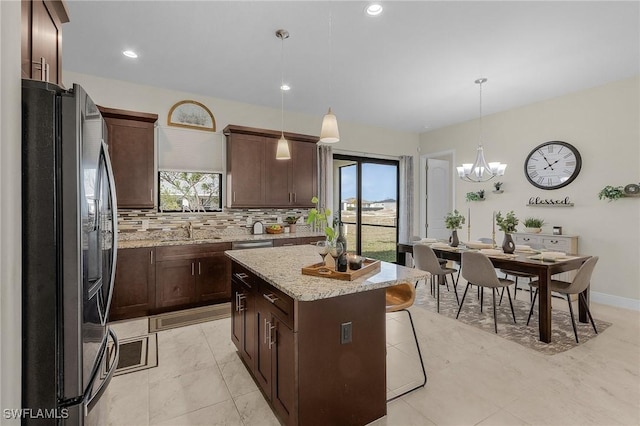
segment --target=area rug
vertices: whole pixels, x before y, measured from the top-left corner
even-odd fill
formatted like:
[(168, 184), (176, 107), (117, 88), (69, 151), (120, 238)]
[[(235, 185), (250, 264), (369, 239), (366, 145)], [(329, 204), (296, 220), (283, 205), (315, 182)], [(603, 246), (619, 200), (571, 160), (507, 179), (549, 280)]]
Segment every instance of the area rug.
[[(574, 313), (576, 317), (576, 324), (580, 344), (576, 343), (569, 312), (558, 309), (552, 309), (552, 342), (547, 344), (539, 341), (537, 303), (528, 327), (526, 323), (530, 307), (529, 292), (518, 291), (518, 300), (513, 300), (515, 315), (517, 323), (513, 324), (513, 319), (506, 293), (500, 306), (498, 294), (496, 298), (497, 312), (498, 336), (545, 354), (553, 355), (566, 351), (597, 337), (590, 323), (579, 323), (577, 303), (574, 303)], [(487, 332), (495, 334), (491, 290), (484, 289), (484, 299), (483, 312), (480, 312), (480, 302), (478, 295), (477, 287), (470, 287), (466, 297), (458, 320)], [(455, 319), (458, 310), (458, 306), (452, 287), (449, 292), (444, 285), (440, 287), (440, 314)], [(416, 300), (413, 306), (436, 313), (436, 297), (431, 295), (429, 288), (420, 282), (416, 294)], [(599, 334), (603, 333), (611, 324), (607, 322), (593, 318)], [(458, 288), (458, 294), (461, 301), (466, 284), (459, 283)], [(566, 299), (553, 299), (553, 305), (564, 304), (568, 309)]]
[(156, 315), (149, 317), (149, 332), (154, 332), (195, 324), (230, 317), (231, 313), (231, 302), (217, 304)]
[[(157, 334), (151, 334), (124, 339), (119, 342), (120, 351), (118, 364), (114, 373), (114, 376), (130, 373), (158, 366), (158, 357)], [(113, 351), (113, 346), (109, 345), (108, 351)]]

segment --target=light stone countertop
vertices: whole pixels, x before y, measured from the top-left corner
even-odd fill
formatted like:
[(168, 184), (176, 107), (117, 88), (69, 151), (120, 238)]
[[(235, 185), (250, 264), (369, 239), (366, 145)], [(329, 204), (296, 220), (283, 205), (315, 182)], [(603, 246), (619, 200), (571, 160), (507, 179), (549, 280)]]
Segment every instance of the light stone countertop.
[(183, 245), (200, 244), (225, 243), (243, 241), (252, 241), (271, 240), (287, 238), (299, 238), (325, 236), (323, 233), (313, 232), (296, 232), (294, 233), (268, 234), (259, 234), (255, 235), (251, 234), (243, 235), (224, 235), (208, 238), (195, 239), (179, 238), (155, 239), (127, 240), (118, 240), (118, 248), (121, 249), (151, 247)]
[(386, 262), (381, 262), (381, 270), (364, 275), (352, 281), (346, 281), (322, 277), (303, 275), (301, 271), (302, 267), (320, 262), (320, 256), (312, 245), (300, 245), (295, 246), (224, 251), (226, 255), (275, 287), (298, 301), (310, 301), (328, 298), (365, 291), (389, 287), (402, 282), (408, 282), (413, 286), (417, 280), (428, 277), (430, 273)]

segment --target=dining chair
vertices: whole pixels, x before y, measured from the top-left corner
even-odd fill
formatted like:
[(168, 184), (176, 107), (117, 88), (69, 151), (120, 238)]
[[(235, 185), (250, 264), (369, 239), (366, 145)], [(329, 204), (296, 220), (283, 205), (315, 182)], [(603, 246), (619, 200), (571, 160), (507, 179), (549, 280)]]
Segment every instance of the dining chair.
[(456, 317), (458, 319), (468, 290), (470, 285), (476, 285), (482, 288), (482, 293), (484, 293), (484, 287), (491, 288), (492, 292), (494, 327), (496, 334), (497, 332), (496, 290), (496, 289), (504, 287), (507, 292), (513, 318), (515, 325), (516, 321), (515, 314), (510, 294), (509, 287), (514, 281), (498, 277), (495, 269), (487, 256), (479, 252), (463, 252), (461, 257), (462, 267), (462, 277), (468, 281)]
[(459, 300), (457, 292), (457, 285), (453, 279), (453, 275), (456, 271), (456, 269), (443, 267), (440, 262), (435, 253), (431, 247), (423, 244), (416, 244), (413, 249), (414, 255), (414, 260), (416, 268), (430, 273), (431, 275), (430, 280), (433, 288), (434, 276), (436, 279), (436, 289), (437, 311), (439, 313), (440, 301), (440, 287), (441, 279), (443, 279), (448, 289), (448, 285), (446, 276), (451, 274), (452, 285), (453, 285), (457, 303), (459, 304)]
[(400, 311), (404, 311), (408, 314), (421, 365), (422, 370), (423, 380), (421, 384), (406, 391), (387, 400), (389, 402), (394, 400), (426, 385), (427, 381), (427, 377), (421, 352), (411, 313), (407, 308), (413, 305), (415, 298), (415, 290), (414, 286), (408, 283), (401, 283), (385, 289), (386, 307), (386, 313), (391, 313)]
[[(599, 257), (595, 255), (586, 261), (580, 268), (571, 282), (550, 279), (549, 286), (549, 290), (566, 295), (576, 343), (579, 343), (578, 335), (572, 306), (571, 295), (578, 294), (578, 301), (583, 304), (595, 333), (598, 334), (598, 332), (592, 316), (590, 312), (588, 304), (582, 292), (589, 287), (592, 274)], [(539, 289), (539, 283), (537, 279), (529, 284), (536, 288), (527, 321), (528, 326), (530, 321)]]

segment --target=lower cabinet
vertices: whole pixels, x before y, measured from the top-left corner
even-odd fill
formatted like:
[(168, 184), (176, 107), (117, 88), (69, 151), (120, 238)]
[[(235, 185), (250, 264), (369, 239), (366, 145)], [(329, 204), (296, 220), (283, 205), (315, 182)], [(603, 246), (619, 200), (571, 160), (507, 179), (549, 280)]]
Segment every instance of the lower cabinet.
[(155, 276), (155, 248), (142, 248), (120, 249), (117, 254), (116, 272), (110, 312), (110, 319), (115, 320), (146, 316), (155, 308), (156, 283)]
[(229, 274), (230, 268), (230, 262), (223, 252), (231, 248), (229, 243), (222, 243), (218, 244), (199, 244), (179, 246), (157, 247), (156, 284), (156, 308), (183, 307), (190, 307), (187, 305), (200, 305), (206, 302), (229, 300), (231, 294)]
[(231, 337), (233, 342), (236, 346), (242, 358), (247, 365), (253, 365), (256, 351), (256, 323), (255, 319), (256, 291), (254, 291), (253, 284), (249, 282), (249, 276), (239, 271), (237, 277), (235, 272), (232, 281), (232, 304), (231, 315), (232, 330)]

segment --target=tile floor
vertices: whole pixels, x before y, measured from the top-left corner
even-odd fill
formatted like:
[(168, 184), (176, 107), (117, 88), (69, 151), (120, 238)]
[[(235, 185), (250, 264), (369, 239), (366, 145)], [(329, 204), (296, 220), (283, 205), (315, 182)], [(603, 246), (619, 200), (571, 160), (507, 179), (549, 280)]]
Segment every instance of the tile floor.
[[(419, 338), (429, 380), (426, 387), (411, 393), (389, 404), (387, 416), (374, 422), (375, 426), (398, 425), (640, 425), (640, 313), (592, 303), (592, 311), (595, 317), (614, 324), (597, 338), (559, 355), (544, 355), (499, 337), (415, 306), (411, 308)], [(278, 421), (237, 355), (230, 339), (230, 318), (216, 321), (158, 332), (159, 367), (115, 377), (107, 390), (108, 425), (279, 425)], [(406, 313), (401, 312), (387, 316), (387, 370), (389, 395), (400, 391), (421, 376), (417, 356)], [(147, 319), (114, 324), (120, 338), (146, 334)]]

